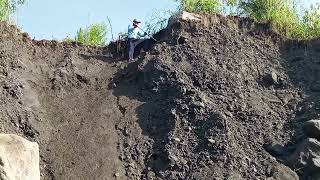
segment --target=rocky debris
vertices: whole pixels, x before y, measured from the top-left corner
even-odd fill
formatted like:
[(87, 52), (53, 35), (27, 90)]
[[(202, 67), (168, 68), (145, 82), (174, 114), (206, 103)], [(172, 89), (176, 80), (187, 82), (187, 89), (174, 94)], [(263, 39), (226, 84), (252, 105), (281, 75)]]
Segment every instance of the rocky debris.
[[(144, 170), (139, 177), (140, 168), (135, 169), (136, 174), (130, 178), (147, 177), (150, 168), (159, 179), (206, 179), (213, 177), (224, 180), (228, 174), (235, 174), (233, 179), (264, 179), (268, 178), (279, 179), (298, 179), (296, 174), (287, 167), (274, 168), (268, 175), (265, 170), (271, 163), (265, 161), (272, 155), (279, 159), (285, 157), (290, 149), (286, 149), (283, 145), (289, 144), (297, 126), (294, 121), (297, 106), (309, 102), (305, 97), (301, 96), (301, 89), (290, 79), (296, 76), (288, 76), (286, 67), (289, 66), (282, 51), (292, 47), (283, 46), (282, 42), (260, 34), (256, 36), (252, 35), (252, 29), (242, 29), (241, 25), (232, 25), (232, 21), (242, 24), (236, 19), (231, 19), (213, 17), (205, 23), (218, 23), (210, 26), (201, 26), (201, 22), (183, 21), (178, 21), (162, 33), (168, 35), (162, 39), (167, 43), (155, 44), (148, 56), (143, 56), (124, 70), (132, 72), (130, 77), (118, 78), (117, 87), (113, 90), (117, 96), (128, 96), (132, 99), (144, 102), (146, 104), (138, 107), (138, 124), (143, 133), (125, 137), (141, 143), (124, 147), (123, 151), (133, 157), (136, 162), (142, 165)], [(265, 144), (270, 137), (278, 141)], [(137, 131), (134, 126), (127, 126), (133, 133)], [(134, 89), (134, 92), (123, 92), (123, 89)], [(146, 142), (140, 141), (146, 136), (150, 139)], [(138, 73), (131, 67), (137, 67)], [(151, 147), (146, 151), (145, 146)], [(143, 88), (139, 87), (142, 81)], [(218, 167), (216, 171), (213, 167)]]
[(0, 134), (0, 179), (7, 180), (40, 180), (39, 156), (39, 148), (37, 143), (29, 141), (19, 136), (10, 134)]
[(288, 167), (284, 165), (277, 163), (275, 163), (270, 170), (270, 177), (267, 178), (267, 180), (299, 180), (299, 176), (293, 171)]
[(242, 175), (237, 172), (230, 172), (227, 177), (227, 180), (243, 180), (242, 176), (240, 176)]
[(120, 177), (120, 173), (116, 173), (113, 175), (117, 178)]
[(156, 174), (152, 171), (148, 171), (147, 175), (147, 179), (149, 180), (153, 180), (157, 179), (156, 176)]
[(307, 136), (311, 138), (315, 138), (319, 140), (320, 140), (320, 120), (311, 120), (304, 123), (304, 131)]
[(276, 72), (273, 71), (269, 73), (263, 77), (263, 81), (266, 86), (269, 86), (278, 84), (278, 74), (277, 76)]
[(320, 170), (320, 142), (317, 140), (313, 138), (308, 138), (302, 142), (298, 145), (296, 150), (289, 156), (287, 161), (290, 166), (294, 169), (296, 169), (301, 173), (303, 172), (304, 176), (308, 176), (308, 177), (312, 178), (314, 174), (318, 173)]
[(212, 144), (215, 144), (215, 140), (211, 139), (208, 139), (208, 142)]

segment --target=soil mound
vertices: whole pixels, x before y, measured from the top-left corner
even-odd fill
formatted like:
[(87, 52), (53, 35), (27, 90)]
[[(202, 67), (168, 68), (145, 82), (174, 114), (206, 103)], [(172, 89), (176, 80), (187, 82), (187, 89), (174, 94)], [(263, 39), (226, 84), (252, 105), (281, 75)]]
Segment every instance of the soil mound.
[(302, 179), (307, 179), (314, 175), (303, 168), (297, 167), (286, 158), (295, 153), (297, 144), (307, 139), (303, 132), (303, 123), (309, 120), (320, 118), (320, 80), (319, 41), (304, 42), (283, 39), (271, 31), (268, 24), (254, 24), (251, 20), (233, 17), (207, 16), (203, 15), (201, 21), (176, 20), (155, 36), (158, 40), (149, 51), (140, 54), (135, 62), (129, 64), (120, 54), (113, 44), (105, 48), (97, 48), (51, 41), (33, 41), (26, 35), (2, 23), (0, 29), (3, 33), (0, 37), (0, 86), (2, 90), (0, 98), (1, 123), (0, 130), (4, 133), (16, 133), (38, 142), (40, 146), (42, 179), (280, 179), (298, 179), (297, 173)]

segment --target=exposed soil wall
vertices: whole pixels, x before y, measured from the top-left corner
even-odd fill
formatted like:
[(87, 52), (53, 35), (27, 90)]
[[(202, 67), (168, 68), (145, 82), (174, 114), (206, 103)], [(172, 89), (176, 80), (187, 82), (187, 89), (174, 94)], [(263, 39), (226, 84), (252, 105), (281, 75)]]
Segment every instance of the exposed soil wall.
[[(304, 169), (297, 169), (287, 161), (287, 157), (296, 149), (296, 145), (307, 137), (303, 134), (302, 124), (307, 120), (319, 118), (320, 67), (319, 54), (319, 41), (301, 42), (283, 39), (269, 30), (268, 25), (257, 25), (248, 19), (213, 16), (205, 16), (201, 22), (177, 21), (155, 36), (160, 41), (153, 45), (150, 51), (140, 54), (135, 62), (128, 63), (115, 44), (105, 48), (86, 47), (76, 44), (61, 43), (50, 41), (33, 41), (26, 35), (22, 34), (13, 27), (1, 23), (0, 50), (0, 106), (1, 132), (19, 134), (39, 143), (41, 157), (42, 179), (268, 179), (298, 179), (297, 174), (303, 179), (311, 178)], [(281, 146), (280, 150), (274, 148), (274, 144)]]

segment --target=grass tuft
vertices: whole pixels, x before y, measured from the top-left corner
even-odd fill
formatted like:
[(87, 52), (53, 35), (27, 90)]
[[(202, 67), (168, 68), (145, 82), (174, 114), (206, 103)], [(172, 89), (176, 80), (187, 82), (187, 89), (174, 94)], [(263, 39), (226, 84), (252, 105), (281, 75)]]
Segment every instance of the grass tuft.
[(67, 42), (74, 41), (81, 43), (85, 45), (101, 46), (105, 46), (106, 44), (107, 26), (103, 23), (94, 23), (96, 24), (91, 24), (89, 27), (85, 28), (80, 28), (77, 32), (76, 38), (72, 39), (68, 37), (63, 40)]
[[(236, 15), (244, 16), (252, 18), (255, 22), (270, 22), (274, 30), (278, 33), (288, 38), (299, 39), (305, 39), (320, 38), (320, 5), (319, 3), (304, 12), (305, 13), (301, 16), (298, 12), (296, 5), (300, 2), (297, 0), (179, 0), (180, 4), (180, 9), (185, 10), (190, 12), (201, 13), (201, 12), (208, 13), (216, 13)], [(233, 10), (237, 8), (237, 11)]]

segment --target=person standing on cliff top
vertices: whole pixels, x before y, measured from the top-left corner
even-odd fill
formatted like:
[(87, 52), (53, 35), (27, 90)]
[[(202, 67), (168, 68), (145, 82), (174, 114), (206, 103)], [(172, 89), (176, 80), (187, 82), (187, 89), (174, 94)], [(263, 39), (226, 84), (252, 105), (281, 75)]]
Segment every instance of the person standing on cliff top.
[(132, 61), (133, 61), (134, 51), (136, 46), (143, 42), (146, 39), (140, 39), (143, 37), (147, 35), (147, 33), (143, 32), (139, 26), (139, 25), (141, 22), (135, 19), (133, 20), (133, 24), (128, 26), (128, 34), (129, 52), (129, 62)]

